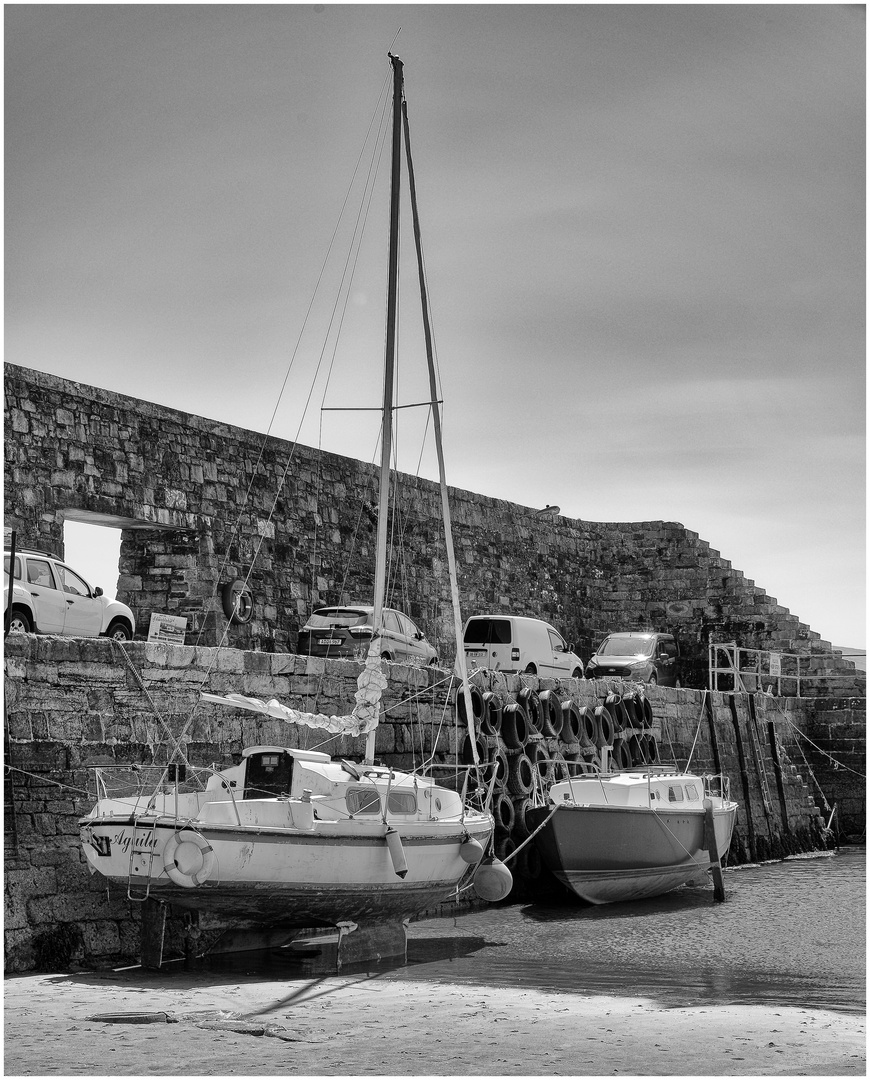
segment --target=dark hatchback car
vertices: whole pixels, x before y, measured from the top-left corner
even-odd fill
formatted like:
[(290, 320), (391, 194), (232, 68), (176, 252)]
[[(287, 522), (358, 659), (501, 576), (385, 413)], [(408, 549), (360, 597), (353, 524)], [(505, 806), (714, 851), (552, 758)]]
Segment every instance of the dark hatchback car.
[(679, 650), (674, 638), (671, 634), (625, 632), (608, 635), (591, 658), (586, 668), (587, 678), (614, 676), (632, 680), (667, 686), (678, 686), (680, 682), (678, 671)]
[[(298, 635), (297, 654), (337, 658), (364, 659), (372, 636), (373, 606), (348, 605), (316, 609)], [(437, 653), (416, 625), (404, 614), (394, 609), (383, 608), (383, 616), (381, 656), (386, 660), (427, 665), (437, 663)]]

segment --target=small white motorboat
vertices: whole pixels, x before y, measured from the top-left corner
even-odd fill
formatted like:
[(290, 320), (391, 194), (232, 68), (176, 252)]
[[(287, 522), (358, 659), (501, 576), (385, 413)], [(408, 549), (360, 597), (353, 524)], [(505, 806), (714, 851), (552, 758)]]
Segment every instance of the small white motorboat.
[(533, 829), (541, 828), (535, 839), (542, 860), (555, 877), (583, 900), (595, 904), (643, 899), (666, 893), (721, 867), (721, 860), (729, 848), (739, 805), (730, 799), (728, 779), (677, 771), (676, 766), (658, 765), (610, 772), (606, 771), (579, 775), (551, 785), (546, 803), (527, 811), (526, 817)]

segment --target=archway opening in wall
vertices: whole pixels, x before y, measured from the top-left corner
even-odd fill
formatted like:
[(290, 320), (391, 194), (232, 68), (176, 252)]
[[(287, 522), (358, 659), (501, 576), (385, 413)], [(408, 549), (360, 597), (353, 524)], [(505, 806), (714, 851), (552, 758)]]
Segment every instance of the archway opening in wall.
[(107, 598), (116, 599), (119, 576), (119, 564), (122, 533), (121, 528), (64, 518), (64, 561), (93, 587), (99, 586)]

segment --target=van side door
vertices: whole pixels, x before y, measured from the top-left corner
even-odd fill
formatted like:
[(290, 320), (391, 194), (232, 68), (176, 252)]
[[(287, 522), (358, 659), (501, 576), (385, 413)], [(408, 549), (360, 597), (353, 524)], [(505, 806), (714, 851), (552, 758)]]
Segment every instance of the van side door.
[(572, 665), (567, 642), (554, 628), (548, 625), (547, 630), (549, 637), (551, 658), (549, 667), (548, 676), (556, 678), (569, 677), (571, 673)]

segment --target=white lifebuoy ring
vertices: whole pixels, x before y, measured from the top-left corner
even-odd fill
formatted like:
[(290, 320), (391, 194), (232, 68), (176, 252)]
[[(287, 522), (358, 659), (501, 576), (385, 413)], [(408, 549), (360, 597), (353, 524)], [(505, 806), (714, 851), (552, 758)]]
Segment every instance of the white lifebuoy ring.
[(215, 858), (214, 850), (200, 834), (192, 830), (186, 829), (172, 835), (165, 845), (163, 852), (163, 868), (170, 880), (183, 887), (192, 888), (202, 884), (209, 878), (214, 868)]

